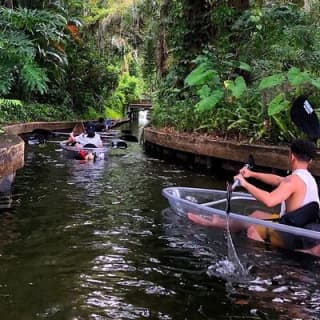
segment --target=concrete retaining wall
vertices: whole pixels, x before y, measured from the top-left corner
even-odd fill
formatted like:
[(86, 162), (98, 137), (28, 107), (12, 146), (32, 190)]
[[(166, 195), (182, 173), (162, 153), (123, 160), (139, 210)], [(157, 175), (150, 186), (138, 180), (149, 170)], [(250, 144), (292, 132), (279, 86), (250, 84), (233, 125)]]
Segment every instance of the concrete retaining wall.
[(25, 148), (24, 142), (21, 138), (15, 135), (9, 134), (4, 134), (0, 136), (0, 179), (6, 176), (16, 172), (17, 169), (23, 167), (24, 163), (24, 146)]
[(19, 134), (32, 132), (35, 129), (57, 130), (70, 129), (72, 129), (78, 121), (63, 121), (61, 122), (37, 122), (21, 123), (8, 125), (3, 127), (3, 130), (8, 134), (18, 135)]
[[(281, 170), (288, 170), (288, 159), (289, 147), (268, 146), (233, 142), (227, 141), (221, 141), (208, 136), (200, 135), (191, 135), (180, 133), (169, 133), (157, 130), (153, 128), (144, 128), (144, 136), (145, 142), (151, 144), (165, 148), (170, 150), (174, 150), (180, 153), (189, 153), (203, 158), (203, 161), (210, 163), (210, 157), (212, 161), (219, 159), (242, 163), (246, 163), (250, 154), (254, 157), (255, 163), (257, 166)], [(316, 157), (313, 161), (311, 167), (311, 172), (316, 176), (320, 177), (320, 153), (318, 152)]]
[(18, 135), (20, 134), (32, 132), (33, 130), (38, 128), (50, 130), (58, 130), (69, 129), (73, 128), (76, 122), (64, 121), (66, 122), (39, 122), (21, 123), (8, 125), (3, 127), (5, 134), (0, 135), (0, 183), (3, 178), (13, 174), (19, 169), (24, 166), (24, 158), (25, 144), (23, 140)]

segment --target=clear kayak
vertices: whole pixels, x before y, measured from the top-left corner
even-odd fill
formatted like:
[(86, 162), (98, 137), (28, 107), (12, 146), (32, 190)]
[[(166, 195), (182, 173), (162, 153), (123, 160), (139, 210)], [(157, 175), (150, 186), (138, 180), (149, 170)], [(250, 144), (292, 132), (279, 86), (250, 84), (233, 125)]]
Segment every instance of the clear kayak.
[[(110, 139), (117, 138), (121, 135), (121, 131), (119, 130), (108, 130), (110, 131), (97, 132), (95, 133), (99, 134), (101, 138), (106, 139)], [(55, 130), (54, 135), (58, 136), (59, 135), (66, 136), (70, 136), (70, 133), (72, 132), (60, 132), (56, 131)]]
[(121, 133), (121, 131), (119, 130), (110, 130), (106, 131), (98, 132), (95, 133), (99, 134), (102, 139), (112, 139), (120, 137)]
[[(246, 227), (253, 226), (258, 228), (262, 227), (269, 230), (274, 231), (284, 236), (290, 237), (290, 242), (299, 240), (301, 248), (313, 246), (320, 244), (320, 224), (315, 223), (309, 224), (301, 228), (278, 223), (268, 220), (262, 220), (249, 216), (253, 211), (258, 210), (273, 213), (279, 212), (280, 207), (272, 208), (267, 208), (248, 193), (238, 192), (233, 192), (230, 201), (230, 205), (229, 222), (238, 222)], [(215, 216), (225, 219), (227, 218), (226, 208), (227, 204), (227, 192), (222, 190), (179, 187), (170, 187), (162, 189), (162, 194), (168, 201), (172, 209), (178, 214), (186, 217), (189, 213), (210, 219)], [(279, 246), (287, 247), (284, 244)]]
[(103, 159), (105, 158), (105, 154), (108, 152), (108, 148), (106, 147), (99, 148), (87, 147), (79, 147), (67, 145), (65, 141), (61, 141), (63, 142), (60, 142), (60, 145), (63, 150), (66, 151), (69, 156), (74, 158), (75, 157), (76, 157), (81, 149), (94, 154), (97, 156), (97, 159)]

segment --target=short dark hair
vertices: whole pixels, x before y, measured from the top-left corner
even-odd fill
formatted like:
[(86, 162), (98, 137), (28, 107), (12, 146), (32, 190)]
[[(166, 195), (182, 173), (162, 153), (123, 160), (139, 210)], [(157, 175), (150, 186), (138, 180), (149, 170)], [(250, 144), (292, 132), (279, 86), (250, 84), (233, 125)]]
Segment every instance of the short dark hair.
[(314, 143), (310, 141), (306, 140), (298, 139), (294, 141), (293, 141), (290, 148), (291, 152), (296, 156), (298, 160), (302, 161), (306, 161), (308, 162), (315, 157), (316, 153), (316, 147)]

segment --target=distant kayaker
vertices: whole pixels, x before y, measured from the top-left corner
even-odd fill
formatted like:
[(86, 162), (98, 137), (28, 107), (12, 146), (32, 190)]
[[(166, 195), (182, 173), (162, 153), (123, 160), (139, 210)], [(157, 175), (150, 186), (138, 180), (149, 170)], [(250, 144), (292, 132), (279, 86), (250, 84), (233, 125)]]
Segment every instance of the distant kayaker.
[(95, 131), (98, 132), (104, 132), (108, 130), (108, 128), (104, 119), (105, 118), (100, 117), (95, 125)]
[[(279, 221), (281, 223), (298, 227), (305, 227), (307, 224), (319, 222), (319, 206), (320, 202), (318, 188), (316, 181), (309, 171), (309, 166), (316, 153), (316, 148), (314, 143), (306, 140), (296, 140), (291, 145), (288, 160), (289, 167), (292, 173), (286, 177), (265, 173), (255, 172), (245, 167), (240, 170), (239, 174), (233, 177), (239, 181), (240, 185), (244, 188), (255, 198), (266, 206), (271, 208), (281, 204), (281, 211), (279, 215), (266, 212), (258, 211), (253, 212), (250, 216), (259, 219)], [(262, 226), (244, 225), (240, 223), (233, 225), (235, 230), (240, 229), (247, 228), (247, 234), (249, 238), (260, 241), (271, 241), (271, 243), (282, 246), (284, 241), (288, 247), (288, 241), (292, 241), (289, 236)], [(189, 219), (199, 224), (215, 226), (221, 226), (225, 225), (221, 218), (214, 216), (210, 222), (208, 219), (201, 220), (201, 217), (196, 217), (192, 214), (188, 214)], [(274, 187), (273, 191), (269, 192), (255, 186), (248, 181), (247, 178), (253, 178)], [(296, 249), (304, 249), (303, 243), (296, 243), (290, 245)], [(272, 237), (277, 239), (269, 239)]]
[(99, 134), (95, 132), (95, 124), (92, 122), (88, 122), (86, 126), (86, 132), (80, 134), (76, 136), (75, 137), (72, 131), (66, 143), (66, 144), (70, 144), (79, 148), (79, 159), (84, 160), (92, 160), (95, 158), (93, 153), (87, 151), (81, 148), (101, 148), (103, 147), (103, 143)]

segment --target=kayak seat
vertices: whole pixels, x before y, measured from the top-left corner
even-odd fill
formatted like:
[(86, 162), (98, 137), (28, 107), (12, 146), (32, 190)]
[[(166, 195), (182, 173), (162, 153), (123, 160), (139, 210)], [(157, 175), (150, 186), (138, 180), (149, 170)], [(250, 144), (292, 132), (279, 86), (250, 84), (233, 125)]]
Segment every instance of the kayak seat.
[(320, 222), (319, 217), (319, 204), (316, 202), (311, 202), (296, 210), (289, 212), (285, 214), (279, 219), (279, 223), (292, 226), (299, 227), (303, 227), (311, 223), (318, 223)]
[(89, 144), (86, 144), (82, 147), (87, 148), (97, 148), (97, 146), (91, 143), (87, 143)]

